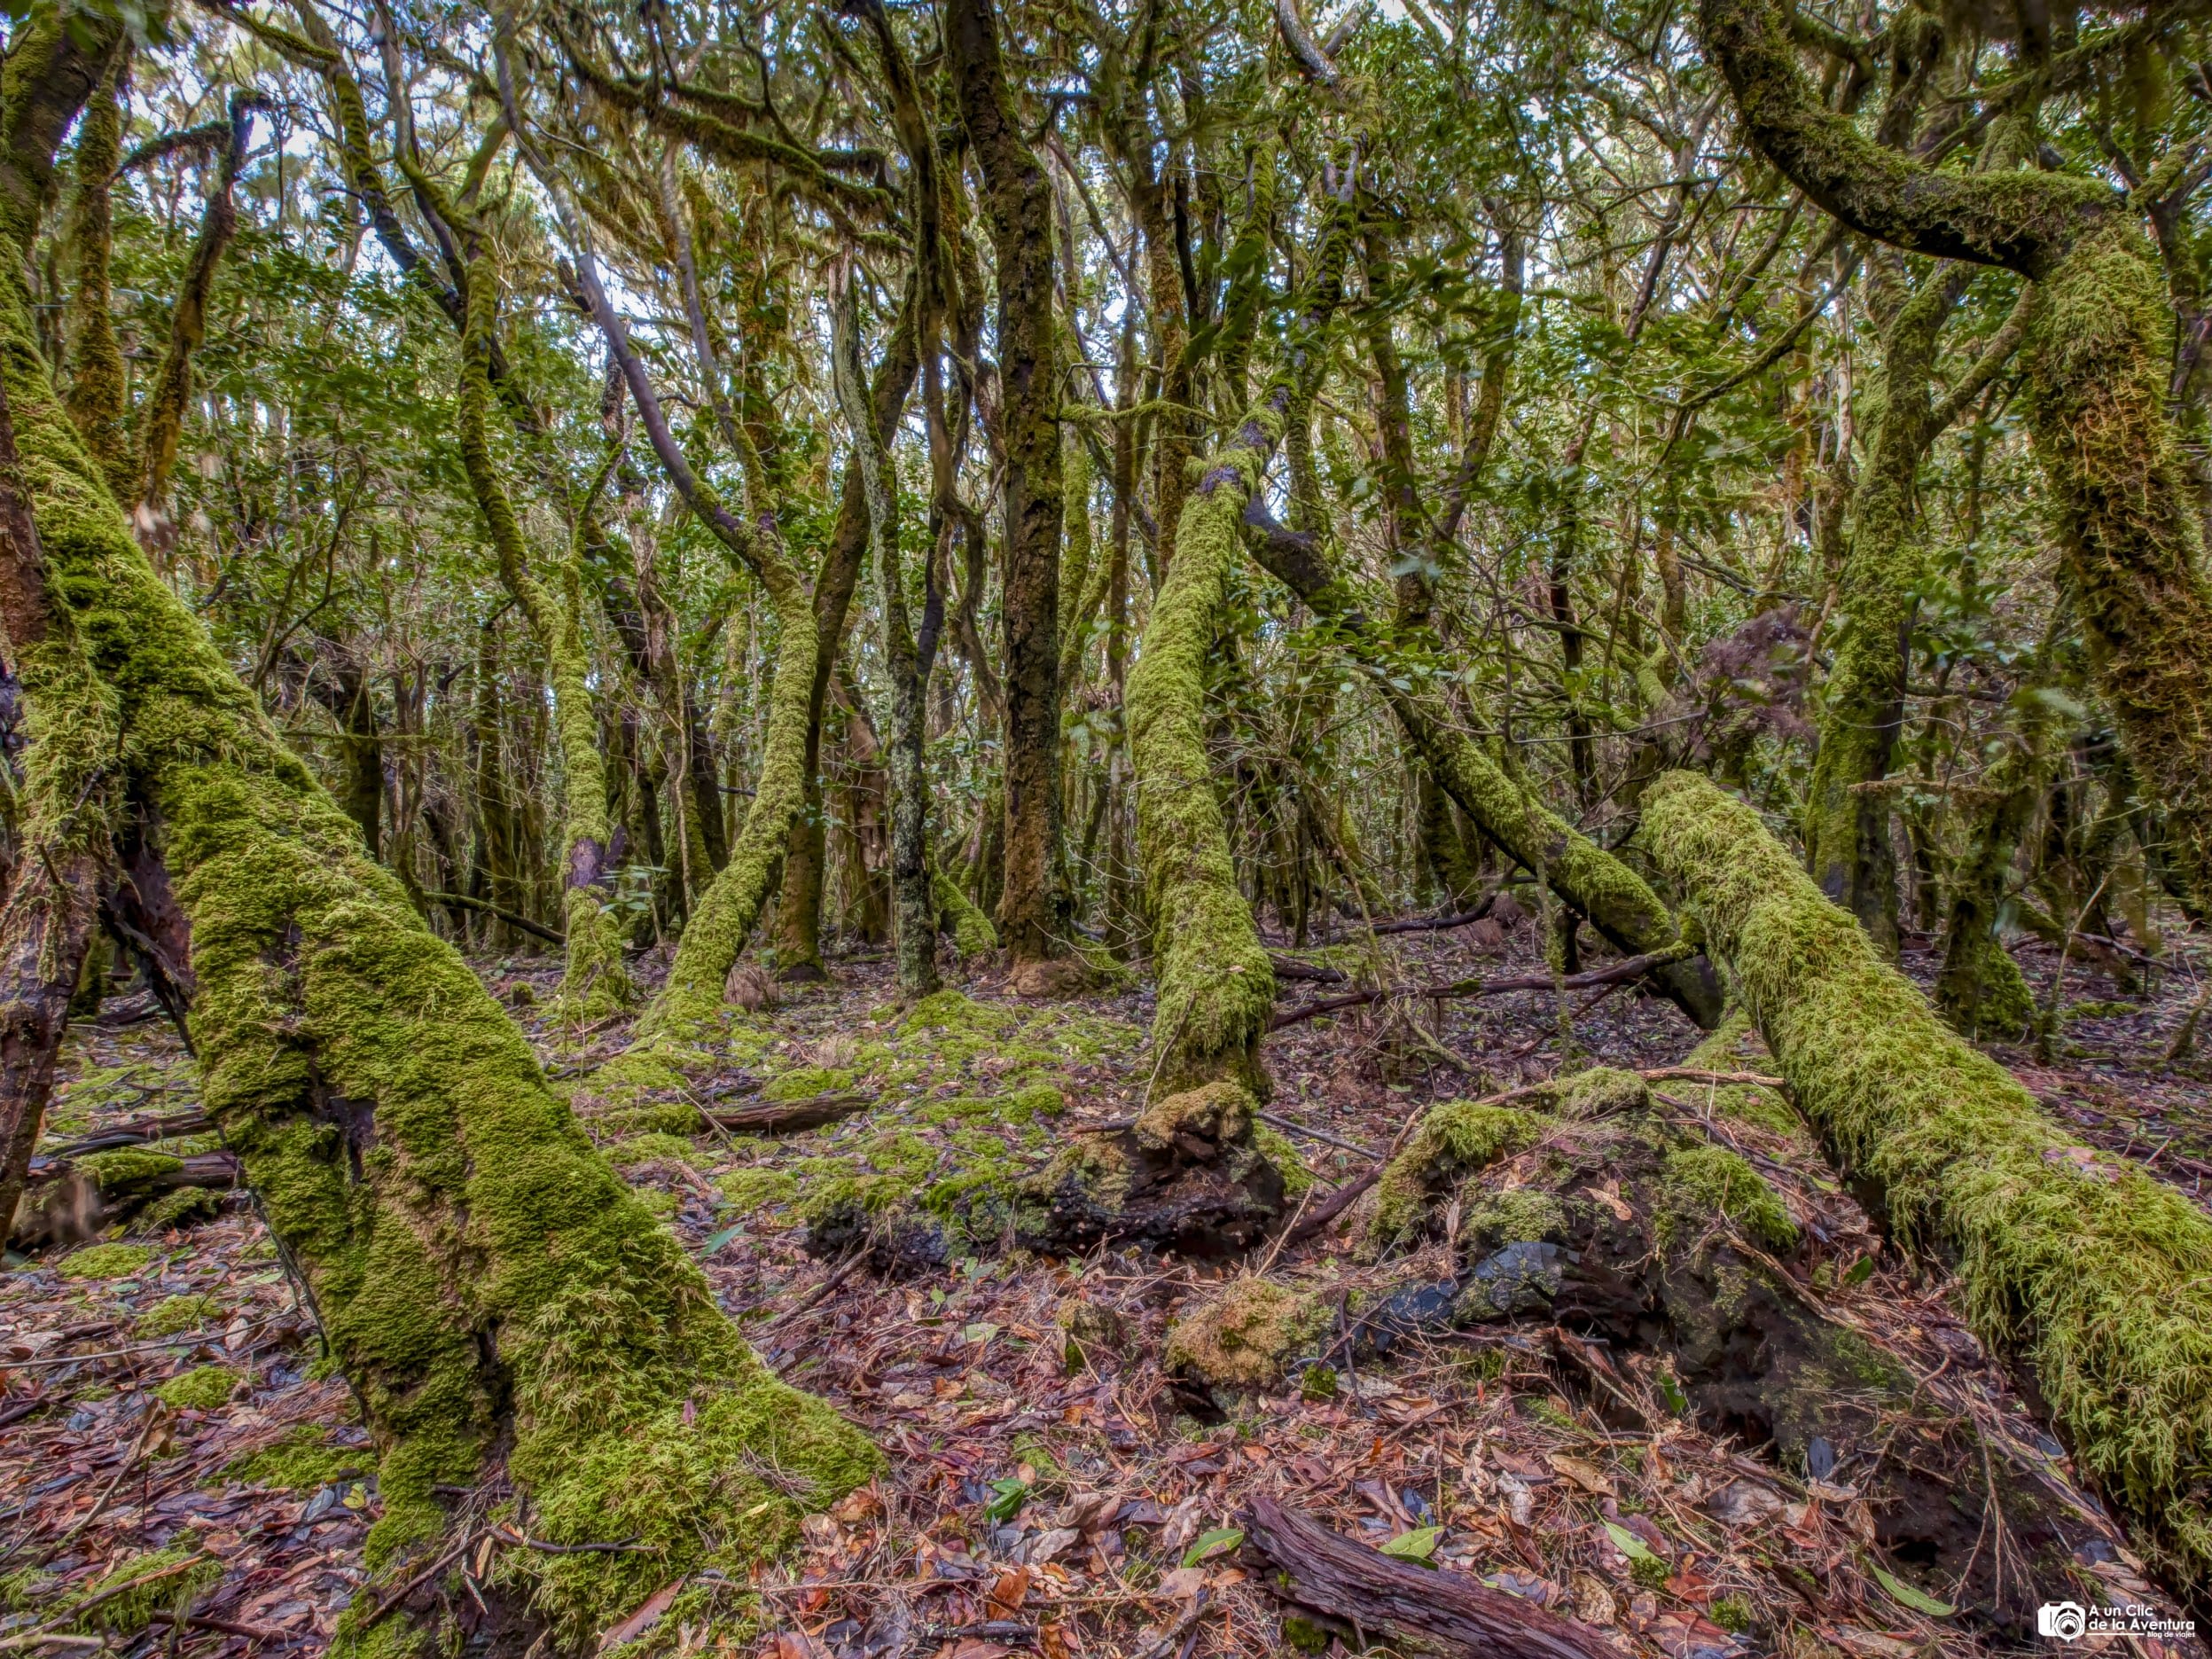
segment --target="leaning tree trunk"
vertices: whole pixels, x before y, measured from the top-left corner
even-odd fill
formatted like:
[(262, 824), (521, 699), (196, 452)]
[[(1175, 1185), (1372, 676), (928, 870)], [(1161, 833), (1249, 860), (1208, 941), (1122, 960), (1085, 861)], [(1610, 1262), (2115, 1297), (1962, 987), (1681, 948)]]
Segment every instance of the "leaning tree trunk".
[(2129, 199), (2090, 180), (2024, 171), (1966, 176), (1934, 171), (1878, 145), (1825, 104), (1798, 67), (1786, 10), (1776, 0), (1700, 0), (1698, 35), (1725, 75), (1750, 142), (1810, 198), (1855, 230), (1912, 251), (2006, 267), (2038, 283), (2043, 293), (2024, 340), (2034, 439), (2050, 484), (2064, 554), (2092, 653), (2092, 667), (2138, 772), (2166, 812), (2167, 853), (2185, 910), (2212, 919), (2212, 591), (2204, 571), (2200, 534), (2168, 406), (2172, 321), (2153, 250), (2133, 222)]
[(0, 912), (0, 1243), (8, 1237), (51, 1095), (57, 1056), (98, 920), (100, 888), (113, 860), (109, 820), (113, 786), (102, 777), (116, 715), (113, 697), (91, 671), (72, 620), (50, 604), (44, 590), (43, 558), (16, 446), (10, 405), (0, 386), (0, 622), (14, 649), (29, 739), (20, 795), (20, 857)]
[[(584, 1642), (671, 1579), (713, 1564), (730, 1570), (795, 1535), (801, 1507), (864, 1481), (881, 1461), (864, 1437), (825, 1406), (775, 1381), (745, 1345), (690, 1258), (594, 1151), (548, 1085), (527, 1043), (452, 950), (432, 936), (395, 879), (366, 857), (356, 827), (293, 755), (191, 611), (153, 572), (59, 405), (38, 357), (28, 300), (12, 260), (0, 270), (0, 363), (45, 558), (45, 596), (89, 643), (120, 708), (101, 747), (147, 817), (190, 934), (198, 990), (191, 1018), (208, 1110), (242, 1164), (378, 1439), (383, 1514), (368, 1538), (369, 1586), (343, 1622), (340, 1641), (359, 1643), (395, 1617), (420, 1633), (403, 1650), (458, 1644), (467, 1626), (496, 1646), (540, 1618), (564, 1646)], [(533, 1534), (558, 1543), (635, 1538), (638, 1551), (520, 1553), (506, 1592), (456, 1604), (439, 1576), (481, 1521), (464, 1495), (504, 1479), (529, 1495)]]
[(488, 419), (492, 394), (489, 368), (499, 283), (488, 256), (473, 260), (463, 345), (458, 424), (465, 472), (494, 547), (501, 575), (546, 656), (564, 773), (562, 824), (565, 966), (559, 998), (564, 1019), (582, 1023), (629, 1006), (633, 993), (622, 951), (625, 928), (606, 901), (612, 874), (606, 773), (590, 690), (590, 662), (582, 635), (580, 550), (573, 548), (564, 563), (558, 591), (539, 579), (490, 450)]
[(2123, 1511), (2149, 1556), (2197, 1592), (2212, 1583), (2212, 1514), (2202, 1472), (2212, 1464), (2212, 1217), (2133, 1164), (2070, 1142), (2014, 1077), (1951, 1031), (1913, 984), (1883, 962), (1851, 918), (1826, 900), (1751, 809), (1696, 774), (1667, 773), (1646, 791), (1643, 833), (1660, 868), (1680, 887), (1831, 1158), (1899, 1239), (1940, 1255), (1956, 1267), (1966, 1308), (1983, 1335), (2020, 1353), (2082, 1464)]
[(117, 41), (80, 127), (74, 159), (76, 180), (65, 232), (75, 278), (67, 314), (67, 409), (119, 501), (133, 502), (138, 482), (128, 440), (127, 371), (113, 323), (111, 278), (113, 178), (120, 158), (127, 81), (132, 53), (129, 41)]

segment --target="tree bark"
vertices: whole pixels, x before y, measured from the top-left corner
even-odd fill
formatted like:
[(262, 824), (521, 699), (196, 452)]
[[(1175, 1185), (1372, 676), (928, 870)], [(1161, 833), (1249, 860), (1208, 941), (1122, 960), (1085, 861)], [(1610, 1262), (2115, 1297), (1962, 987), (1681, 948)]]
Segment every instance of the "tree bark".
[[(1020, 113), (1003, 62), (999, 25), (993, 0), (945, 0), (944, 38), (963, 120), (981, 165), (995, 252), (1004, 450), (1004, 643), (1005, 835), (998, 928), (1017, 970), (1067, 955), (1066, 895), (1059, 890), (1060, 818), (1059, 642), (1061, 492), (1051, 192), (1046, 171), (1022, 136)], [(1071, 977), (1045, 971), (1026, 976), (1036, 990), (1072, 989)]]

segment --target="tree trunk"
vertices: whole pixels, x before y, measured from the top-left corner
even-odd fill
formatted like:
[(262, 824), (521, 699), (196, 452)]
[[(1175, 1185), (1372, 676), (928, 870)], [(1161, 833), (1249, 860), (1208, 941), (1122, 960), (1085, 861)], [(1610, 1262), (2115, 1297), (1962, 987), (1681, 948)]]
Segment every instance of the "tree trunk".
[(458, 423), (465, 468), (494, 547), (503, 581), (520, 608), (548, 661), (564, 776), (561, 831), (565, 965), (559, 996), (562, 1018), (577, 1023), (597, 1019), (629, 1006), (633, 993), (623, 956), (623, 931), (617, 913), (606, 903), (611, 879), (606, 777), (590, 690), (590, 662), (582, 635), (581, 548), (573, 547), (563, 563), (559, 589), (550, 587), (531, 567), (528, 549), (490, 452), (488, 421), (492, 389), (488, 371), (499, 284), (489, 256), (473, 260), (463, 348)]
[(1827, 901), (1749, 809), (1696, 774), (1668, 773), (1647, 789), (1643, 833), (1656, 862), (1702, 920), (1708, 947), (1728, 964), (1748, 1011), (1834, 1164), (1898, 1238), (1954, 1264), (1965, 1308), (1986, 1339), (2012, 1347), (2030, 1371), (2078, 1459), (2124, 1514), (2145, 1553), (2187, 1587), (2212, 1583), (2212, 1520), (2200, 1472), (2212, 1460), (2212, 1397), (2201, 1381), (2212, 1362), (2212, 1217), (2132, 1164), (2071, 1143), (2010, 1074), (1951, 1032), (1913, 984), (1881, 961), (1856, 922)]
[(120, 156), (127, 82), (132, 53), (128, 41), (118, 41), (105, 65), (79, 130), (74, 162), (76, 184), (66, 231), (75, 278), (68, 310), (68, 411), (118, 500), (135, 501), (138, 479), (128, 440), (127, 371), (114, 328), (110, 277), (112, 231), (112, 181)]
[(1271, 969), (1237, 879), (1206, 740), (1205, 682), (1248, 510), (1258, 499), (1265, 472), (1301, 380), (1318, 372), (1319, 336), (1340, 301), (1351, 231), (1348, 205), (1327, 202), (1298, 333), (1286, 365), (1208, 467), (1184, 505), (1174, 561), (1166, 572), (1129, 680), (1128, 713), (1137, 795), (1137, 846), (1153, 932), (1158, 998), (1154, 1021), (1155, 1095), (1167, 1095), (1219, 1081), (1235, 1081), (1263, 1099), (1268, 1083), (1257, 1053), (1274, 997)]
[(2200, 529), (2167, 404), (2172, 321), (2153, 252), (2132, 220), (2127, 199), (2092, 181), (2053, 174), (2004, 172), (1969, 176), (1934, 171), (1883, 148), (1825, 105), (1799, 70), (1784, 9), (1774, 0), (1701, 0), (1698, 35), (1725, 75), (1750, 142), (1810, 198), (1854, 229), (1909, 250), (2011, 268), (2042, 290), (2025, 341), (2034, 438), (2053, 497), (2064, 554), (2092, 653), (2092, 666), (2138, 774), (2165, 810), (2167, 847), (2185, 908), (2198, 919), (2212, 918), (2212, 595), (2204, 572)]
[[(189, 929), (199, 988), (191, 1019), (208, 1111), (243, 1165), (378, 1438), (383, 1514), (366, 1546), (371, 1583), (347, 1617), (342, 1639), (397, 1616), (434, 1640), (500, 1639), (542, 1619), (562, 1646), (584, 1643), (670, 1579), (703, 1565), (707, 1537), (752, 1556), (795, 1537), (801, 1489), (817, 1503), (867, 1477), (881, 1462), (864, 1438), (821, 1405), (777, 1382), (746, 1348), (681, 1246), (632, 1196), (551, 1094), (527, 1044), (454, 952), (431, 936), (395, 878), (366, 858), (356, 827), (292, 753), (193, 614), (147, 564), (40, 369), (30, 309), (12, 260), (0, 271), (0, 367), (35, 496), (51, 598), (64, 595), (128, 702), (101, 747), (145, 810)], [(453, 1604), (436, 1571), (474, 1536), (444, 1489), (481, 1487), (501, 1476), (529, 1494), (534, 1533), (572, 1544), (636, 1537), (642, 1551), (518, 1556), (512, 1599)]]
[(1005, 472), (1004, 492), (1004, 644), (1005, 835), (998, 928), (1016, 967), (1016, 986), (1038, 995), (1074, 990), (1082, 973), (1031, 967), (1067, 955), (1066, 895), (1058, 890), (1060, 829), (1059, 640), (1061, 501), (1059, 364), (1053, 301), (1052, 194), (1045, 171), (1024, 138), (1020, 112), (1005, 76), (994, 0), (947, 0), (943, 32), (962, 115), (987, 181), (986, 209), (993, 237), (998, 305), (997, 320)]

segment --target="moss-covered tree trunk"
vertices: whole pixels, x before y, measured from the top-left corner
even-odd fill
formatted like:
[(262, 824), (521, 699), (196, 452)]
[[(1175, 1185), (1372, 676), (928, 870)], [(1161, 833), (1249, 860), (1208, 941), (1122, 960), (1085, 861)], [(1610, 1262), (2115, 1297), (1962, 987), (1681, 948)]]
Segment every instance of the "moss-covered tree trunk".
[(1348, 205), (1328, 201), (1294, 340), (1273, 380), (1225, 443), (1215, 451), (1184, 503), (1176, 537), (1176, 556), (1165, 574), (1128, 682), (1128, 718), (1137, 788), (1137, 854), (1151, 922), (1158, 998), (1153, 1027), (1157, 1095), (1231, 1080), (1264, 1097), (1267, 1081), (1257, 1053), (1274, 998), (1272, 971), (1238, 880), (1207, 744), (1206, 683), (1245, 524), (1302, 381), (1317, 372), (1321, 337), (1340, 299), (1351, 233)]
[(2172, 322), (2156, 260), (2125, 198), (2091, 180), (2024, 171), (1966, 176), (1935, 171), (1879, 145), (1825, 104), (1800, 70), (1785, 8), (1775, 0), (1700, 0), (1698, 35), (1727, 79), (1747, 138), (1811, 199), (1854, 229), (1909, 250), (2009, 268), (2037, 283), (2043, 292), (2024, 340), (2033, 431), (2098, 679), (2140, 779), (2165, 811), (2165, 850), (2185, 906), (2198, 918), (2212, 916), (2212, 604), (2199, 526), (2169, 411)]
[[(45, 558), (47, 596), (89, 643), (93, 668), (119, 700), (106, 753), (145, 815), (190, 931), (197, 994), (191, 1015), (207, 1107), (241, 1162), (378, 1438), (383, 1513), (366, 1547), (371, 1580), (344, 1623), (340, 1643), (425, 1654), (475, 1631), (497, 1647), (518, 1624), (548, 1620), (562, 1646), (583, 1643), (674, 1577), (716, 1563), (739, 1580), (758, 1551), (794, 1536), (802, 1490), (816, 1502), (866, 1477), (879, 1461), (864, 1438), (825, 1407), (776, 1381), (745, 1347), (690, 1258), (604, 1162), (548, 1085), (526, 1042), (452, 950), (430, 935), (395, 879), (367, 858), (356, 828), (290, 750), (191, 613), (149, 566), (59, 403), (38, 355), (27, 299), (12, 262), (0, 274), (0, 364)], [(533, 1534), (574, 1544), (636, 1537), (638, 1553), (517, 1553), (505, 1590), (479, 1603), (457, 1592), (457, 1498), (503, 1478), (529, 1496)], [(717, 1592), (695, 1585), (693, 1617)]]
[(629, 1006), (632, 990), (623, 956), (623, 926), (607, 901), (612, 876), (606, 775), (590, 688), (590, 662), (582, 633), (580, 550), (572, 547), (555, 587), (539, 577), (490, 450), (488, 416), (492, 395), (489, 369), (498, 292), (498, 277), (489, 257), (480, 254), (471, 264), (458, 405), (458, 426), (465, 472), (495, 551), (501, 575), (547, 659), (564, 779), (561, 830), (565, 965), (559, 996), (564, 1017), (581, 1022)]
[(107, 818), (113, 795), (98, 740), (113, 730), (114, 699), (90, 672), (71, 618), (48, 599), (43, 556), (19, 458), (5, 387), (0, 385), (0, 621), (13, 652), (28, 728), (18, 830), (20, 854), (0, 911), (0, 1243), (9, 1234), (51, 1097), (58, 1053), (98, 920), (99, 894), (113, 865)]
[(1965, 1308), (1984, 1336), (2021, 1356), (2083, 1466), (2125, 1514), (2147, 1553), (2185, 1585), (2212, 1584), (2212, 1516), (2202, 1472), (2212, 1461), (2212, 1217), (2130, 1163), (2073, 1144), (2010, 1074), (1956, 1036), (1912, 983), (1882, 961), (1855, 921), (1822, 895), (1750, 809), (1696, 774), (1669, 773), (1646, 790), (1643, 833), (1657, 863), (1702, 921), (1707, 945), (1728, 964), (1751, 1015), (1831, 1158), (1903, 1242), (1935, 1253), (1956, 1267)]
[(262, 104), (260, 98), (235, 92), (229, 102), (230, 130), (172, 310), (170, 339), (145, 410), (143, 439), (132, 495), (148, 529), (160, 523), (191, 390), (193, 359), (205, 340), (207, 306), (218, 265), (234, 234), (238, 219), (232, 192), (246, 157), (253, 111)]
[(1888, 776), (1903, 719), (1907, 662), (1919, 584), (1926, 562), (1916, 505), (1919, 468), (1931, 434), (1930, 387), (1940, 333), (1965, 287), (1965, 271), (1938, 270), (1925, 275), (1898, 306), (1884, 334), (1879, 386), (1872, 392), (1880, 411), (1870, 456), (1854, 493), (1855, 523), (1836, 599), (1846, 623), (1828, 681), (1804, 823), (1808, 861), (1817, 886), (1858, 918), (1885, 955), (1894, 958), (1898, 948), (1896, 879), (1889, 796), (1877, 786)]
[(1061, 500), (1059, 366), (1054, 307), (1053, 196), (1045, 170), (1026, 139), (1024, 121), (1004, 65), (998, 20), (993, 0), (947, 0), (943, 22), (946, 50), (962, 118), (986, 181), (985, 207), (994, 245), (1004, 476), (1003, 495), (1004, 754), (1005, 831), (997, 924), (1015, 967), (1015, 984), (1036, 994), (1065, 991), (1083, 982), (1081, 968), (1044, 966), (1068, 955), (1066, 896), (1059, 888), (1059, 646)]
[(78, 131), (74, 159), (75, 183), (66, 230), (74, 279), (67, 317), (67, 409), (119, 500), (135, 501), (137, 481), (128, 439), (127, 371), (113, 324), (110, 273), (112, 241), (112, 182), (121, 154), (124, 98), (131, 56), (128, 42), (119, 41), (110, 53)]

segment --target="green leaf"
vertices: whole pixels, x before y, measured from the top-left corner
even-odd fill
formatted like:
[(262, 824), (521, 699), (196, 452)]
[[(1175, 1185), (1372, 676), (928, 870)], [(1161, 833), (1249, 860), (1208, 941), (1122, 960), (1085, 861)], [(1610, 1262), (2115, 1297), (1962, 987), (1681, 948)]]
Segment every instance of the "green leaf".
[(1184, 1553), (1180, 1563), (1181, 1567), (1189, 1568), (1235, 1549), (1244, 1541), (1243, 1530), (1236, 1528), (1221, 1528), (1208, 1530), (1198, 1537)]
[(706, 1256), (712, 1256), (728, 1245), (743, 1229), (742, 1223), (725, 1229), (711, 1236), (706, 1242), (703, 1252)]
[(1874, 1265), (1873, 1257), (1870, 1255), (1860, 1256), (1842, 1275), (1842, 1281), (1845, 1285), (1856, 1287), (1865, 1282), (1872, 1275)]
[(1604, 1523), (1606, 1532), (1614, 1543), (1632, 1561), (1657, 1561), (1661, 1560), (1651, 1548), (1631, 1530), (1614, 1522), (1607, 1520)]
[(1932, 1617), (1948, 1617), (1956, 1611), (1955, 1608), (1933, 1597), (1894, 1576), (1880, 1565), (1869, 1561), (1868, 1566), (1872, 1575), (1888, 1593), (1905, 1607)]
[(964, 1340), (973, 1344), (982, 1344), (988, 1342), (998, 1334), (1001, 1327), (996, 1324), (986, 1321), (968, 1324), (963, 1326), (961, 1332)]
[(1031, 1490), (1028, 1484), (1015, 1477), (1006, 1477), (990, 1483), (991, 1489), (997, 1494), (987, 1507), (987, 1517), (995, 1522), (1006, 1522), (1017, 1514), (1028, 1500)]
[(1433, 1555), (1442, 1529), (1435, 1525), (1412, 1530), (1398, 1535), (1379, 1547), (1381, 1553), (1396, 1559), (1426, 1564)]

